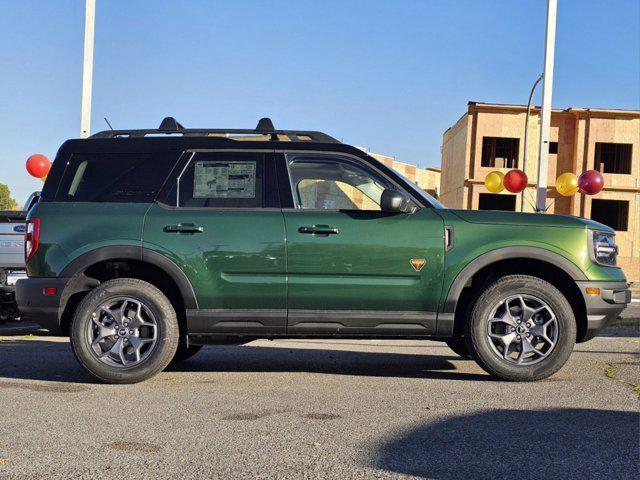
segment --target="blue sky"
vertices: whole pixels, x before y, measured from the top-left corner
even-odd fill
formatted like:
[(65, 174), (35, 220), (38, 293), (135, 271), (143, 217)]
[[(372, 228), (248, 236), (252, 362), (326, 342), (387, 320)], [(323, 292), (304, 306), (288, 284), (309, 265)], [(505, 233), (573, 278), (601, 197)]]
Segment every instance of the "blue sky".
[[(165, 115), (173, 115), (186, 126), (253, 128), (260, 116), (270, 116), (278, 128), (322, 130), (345, 141), (422, 166), (439, 166), (442, 133), (464, 113), (468, 100), (502, 103), (525, 103), (532, 83), (542, 70), (546, 2), (540, 0), (484, 1), (477, 0), (401, 1), (143, 1), (97, 0), (92, 132), (107, 128), (102, 118), (107, 116), (115, 128), (156, 127)], [(0, 0), (0, 182), (8, 183), (19, 204), (41, 184), (24, 170), (24, 162), (31, 153), (43, 153), (52, 159), (63, 140), (79, 136), (84, 0), (28, 1)], [(554, 107), (640, 108), (640, 1), (621, 1), (559, 0)]]

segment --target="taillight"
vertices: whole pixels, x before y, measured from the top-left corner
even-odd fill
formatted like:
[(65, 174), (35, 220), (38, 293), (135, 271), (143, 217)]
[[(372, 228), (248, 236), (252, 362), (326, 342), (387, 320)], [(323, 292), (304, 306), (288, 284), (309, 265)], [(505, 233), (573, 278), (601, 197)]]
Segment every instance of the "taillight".
[(26, 221), (25, 242), (24, 241), (25, 249), (25, 262), (29, 261), (37, 251), (39, 245), (40, 227), (40, 218), (31, 218)]

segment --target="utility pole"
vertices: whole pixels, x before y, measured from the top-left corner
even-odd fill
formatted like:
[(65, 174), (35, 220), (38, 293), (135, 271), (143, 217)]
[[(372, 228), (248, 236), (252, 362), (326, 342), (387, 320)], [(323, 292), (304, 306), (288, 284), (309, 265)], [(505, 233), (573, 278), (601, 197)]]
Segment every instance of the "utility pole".
[(81, 107), (81, 127), (80, 138), (87, 138), (90, 134), (91, 106), (93, 67), (94, 39), (95, 13), (95, 4), (96, 0), (86, 0), (85, 9), (84, 55), (83, 64), (82, 98)]
[(543, 213), (546, 209), (546, 198), (548, 167), (549, 139), (552, 98), (555, 43), (556, 26), (557, 0), (548, 0), (547, 7), (547, 14), (543, 79), (540, 140), (539, 151), (536, 210)]

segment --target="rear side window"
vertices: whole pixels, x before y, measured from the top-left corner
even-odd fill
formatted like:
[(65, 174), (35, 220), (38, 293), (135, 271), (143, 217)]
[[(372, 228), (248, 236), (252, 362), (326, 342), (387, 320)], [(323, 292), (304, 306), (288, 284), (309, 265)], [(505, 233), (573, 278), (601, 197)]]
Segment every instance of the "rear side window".
[(122, 154), (103, 153), (99, 154), (76, 154), (72, 155), (65, 168), (56, 196), (55, 201), (80, 202), (150, 202), (154, 200), (169, 173), (175, 164), (179, 154), (168, 152), (166, 153)]
[(189, 152), (184, 154), (188, 161), (171, 181), (171, 185), (163, 202), (169, 205), (184, 208), (261, 208), (274, 205), (274, 188), (267, 188), (267, 166), (264, 153), (254, 152)]

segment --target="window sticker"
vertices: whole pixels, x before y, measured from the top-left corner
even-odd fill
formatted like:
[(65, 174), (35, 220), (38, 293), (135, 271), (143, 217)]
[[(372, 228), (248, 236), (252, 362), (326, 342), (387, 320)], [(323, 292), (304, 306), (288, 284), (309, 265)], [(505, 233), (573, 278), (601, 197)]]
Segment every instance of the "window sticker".
[(193, 197), (196, 198), (255, 198), (256, 170), (256, 162), (249, 162), (247, 161), (239, 162), (199, 161), (195, 163)]

